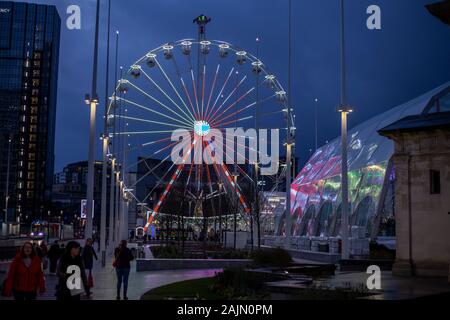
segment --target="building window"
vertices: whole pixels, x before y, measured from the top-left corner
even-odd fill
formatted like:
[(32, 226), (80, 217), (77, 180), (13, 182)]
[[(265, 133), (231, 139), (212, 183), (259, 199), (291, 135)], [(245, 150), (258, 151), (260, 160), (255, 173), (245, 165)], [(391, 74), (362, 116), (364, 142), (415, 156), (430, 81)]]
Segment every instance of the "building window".
[(441, 189), (440, 182), (440, 171), (436, 170), (430, 170), (430, 194), (440, 194)]

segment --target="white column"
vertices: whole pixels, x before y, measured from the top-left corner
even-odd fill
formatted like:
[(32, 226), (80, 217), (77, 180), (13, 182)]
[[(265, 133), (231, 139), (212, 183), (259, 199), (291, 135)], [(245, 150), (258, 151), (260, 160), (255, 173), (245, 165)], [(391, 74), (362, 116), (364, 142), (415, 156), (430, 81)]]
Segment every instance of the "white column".
[(87, 213), (85, 231), (85, 239), (92, 238), (93, 226), (93, 221), (92, 217), (94, 208), (93, 209), (94, 193), (94, 177), (95, 137), (95, 127), (96, 109), (97, 103), (93, 100), (91, 100), (90, 105), (90, 125), (89, 148), (88, 170), (87, 183)]
[(111, 166), (111, 171), (110, 178), (111, 176), (110, 187), (110, 195), (109, 216), (109, 223), (108, 242), (108, 246), (109, 246), (108, 250), (112, 252), (113, 249), (114, 251), (114, 230), (115, 212), (115, 208), (114, 204), (115, 198), (115, 183), (116, 185), (115, 176), (115, 159), (112, 159)]
[(101, 203), (101, 208), (100, 231), (100, 247), (102, 266), (105, 267), (106, 251), (106, 219), (107, 197), (107, 180), (108, 160), (107, 153), (108, 143), (108, 139), (105, 135), (102, 140), (103, 146), (102, 178)]
[(342, 155), (342, 178), (341, 190), (342, 196), (342, 210), (341, 214), (342, 228), (342, 259), (349, 259), (349, 244), (348, 233), (349, 229), (348, 198), (348, 176), (347, 153), (347, 112), (343, 111), (341, 114), (341, 119), (342, 131), (341, 135)]

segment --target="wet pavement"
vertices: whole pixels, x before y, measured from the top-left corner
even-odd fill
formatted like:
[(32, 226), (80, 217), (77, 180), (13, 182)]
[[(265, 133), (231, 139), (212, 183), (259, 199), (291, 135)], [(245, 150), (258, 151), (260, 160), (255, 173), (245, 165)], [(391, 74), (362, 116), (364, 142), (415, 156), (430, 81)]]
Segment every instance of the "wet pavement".
[(381, 290), (368, 290), (366, 284), (369, 274), (362, 272), (342, 272), (328, 279), (324, 279), (324, 285), (327, 285), (339, 287), (348, 287), (356, 289), (356, 290), (361, 289), (374, 294), (363, 298), (365, 299), (376, 300), (398, 300), (419, 298), (438, 294), (450, 292), (450, 285), (446, 278), (402, 277), (392, 275), (392, 271), (381, 271)]
[[(187, 280), (214, 276), (221, 269), (203, 270), (171, 270), (144, 272), (135, 272), (135, 262), (132, 262), (131, 270), (129, 278), (128, 293), (129, 300), (139, 300), (143, 294), (152, 289), (158, 287), (172, 283)], [(112, 266), (112, 258), (107, 261), (105, 268), (102, 268), (99, 261), (94, 262), (94, 271), (93, 269), (94, 284), (92, 300), (115, 300), (116, 296), (116, 277), (115, 270)], [(42, 296), (38, 296), (38, 300), (55, 300), (55, 287), (57, 283), (57, 277), (52, 274), (46, 274), (46, 287), (47, 291)], [(2, 272), (7, 270), (9, 263), (4, 262), (0, 264), (0, 280), (2, 281), (6, 274)], [(5, 300), (12, 299), (0, 296), (0, 300)]]

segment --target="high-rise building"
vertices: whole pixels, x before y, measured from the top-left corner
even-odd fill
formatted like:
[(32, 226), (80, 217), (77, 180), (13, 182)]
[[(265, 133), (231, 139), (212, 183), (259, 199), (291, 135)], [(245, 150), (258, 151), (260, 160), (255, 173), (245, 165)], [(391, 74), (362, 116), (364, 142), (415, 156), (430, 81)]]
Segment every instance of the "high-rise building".
[(3, 221), (7, 212), (8, 222), (18, 222), (27, 223), (37, 218), (45, 219), (49, 209), (54, 166), (54, 150), (59, 50), (61, 20), (55, 6), (5, 1), (0, 1), (0, 203)]
[[(81, 202), (86, 199), (88, 163), (86, 160), (81, 162), (72, 163), (64, 167), (63, 171), (55, 174), (54, 178), (52, 199), (53, 207), (52, 213), (62, 213), (66, 222), (70, 223), (77, 220), (81, 221)], [(102, 161), (94, 161), (94, 226), (99, 226), (100, 221), (101, 205), (102, 175)], [(107, 168), (107, 191), (110, 187), (110, 183), (111, 167)], [(109, 205), (109, 191), (107, 194), (107, 202)], [(54, 216), (51, 220), (55, 220)]]

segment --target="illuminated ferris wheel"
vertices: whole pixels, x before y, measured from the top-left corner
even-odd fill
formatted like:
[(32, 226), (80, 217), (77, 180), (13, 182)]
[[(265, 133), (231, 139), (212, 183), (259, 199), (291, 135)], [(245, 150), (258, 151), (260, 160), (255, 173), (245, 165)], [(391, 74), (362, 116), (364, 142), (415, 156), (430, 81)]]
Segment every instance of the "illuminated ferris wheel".
[[(232, 143), (225, 134), (226, 130), (241, 128), (245, 132), (249, 129), (278, 129), (280, 142), (271, 146), (278, 148), (277, 154), (284, 155), (287, 141), (293, 141), (295, 133), (294, 117), (288, 108), (287, 92), (258, 56), (227, 42), (206, 39), (205, 28), (208, 18), (201, 16), (194, 21), (199, 25), (199, 38), (182, 40), (166, 43), (146, 53), (123, 72), (110, 99), (107, 118), (110, 138), (109, 154), (121, 162), (123, 172), (136, 170), (137, 166), (148, 158), (156, 158), (170, 165), (164, 169), (164, 174), (158, 177), (157, 185), (143, 195), (135, 191), (137, 186), (145, 177), (156, 174), (158, 165), (149, 169), (144, 175), (133, 182), (124, 181), (129, 194), (140, 204), (147, 204), (154, 195), (155, 188), (159, 187), (163, 190), (148, 208), (151, 213), (147, 223), (146, 229), (158, 214), (165, 212), (165, 203), (176, 188), (183, 198), (196, 204), (192, 214), (205, 217), (205, 203), (212, 203), (216, 197), (223, 196), (234, 199), (241, 213), (251, 213), (253, 200), (245, 196), (240, 183), (258, 185), (258, 176), (248, 168), (257, 167), (259, 156), (252, 160), (249, 154), (258, 148), (258, 144), (246, 143)], [(189, 145), (180, 152), (181, 162), (173, 162), (173, 150), (187, 139), (173, 140), (174, 130), (182, 130), (188, 135)], [(232, 153), (246, 161), (239, 164), (231, 164), (213, 159), (218, 152), (223, 155)], [(195, 151), (200, 146), (211, 160), (208, 164), (191, 161)], [(221, 143), (209, 134), (213, 131), (224, 133)], [(276, 175), (283, 175), (285, 170), (278, 170)], [(216, 208), (213, 202), (208, 210)]]

